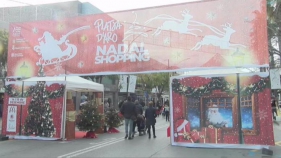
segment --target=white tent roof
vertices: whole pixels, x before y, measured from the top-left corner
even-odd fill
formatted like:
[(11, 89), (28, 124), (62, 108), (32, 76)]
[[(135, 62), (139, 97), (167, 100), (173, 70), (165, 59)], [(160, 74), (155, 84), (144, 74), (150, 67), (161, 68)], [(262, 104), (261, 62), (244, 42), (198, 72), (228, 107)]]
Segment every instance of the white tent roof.
[(27, 79), (23, 80), (26, 82), (44, 81), (48, 81), (53, 82), (59, 81), (61, 82), (66, 80), (66, 90), (71, 91), (88, 92), (103, 92), (104, 90), (104, 85), (87, 80), (78, 76), (71, 76), (63, 77), (65, 76), (61, 76), (57, 77), (34, 77)]
[(227, 68), (229, 69), (225, 68), (227, 69), (207, 69), (192, 71), (185, 72), (178, 76), (209, 76), (216, 75), (214, 76), (221, 75), (226, 75), (239, 73), (240, 74), (255, 73), (259, 72), (259, 69), (254, 69), (254, 68), (252, 69), (248, 68), (250, 69), (242, 68)]

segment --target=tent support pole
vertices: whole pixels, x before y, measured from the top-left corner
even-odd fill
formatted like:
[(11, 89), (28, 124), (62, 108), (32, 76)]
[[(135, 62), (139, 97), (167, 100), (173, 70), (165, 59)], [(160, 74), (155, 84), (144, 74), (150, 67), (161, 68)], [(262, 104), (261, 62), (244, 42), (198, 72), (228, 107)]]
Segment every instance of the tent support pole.
[(242, 125), (241, 110), (240, 97), (241, 97), (240, 94), (240, 76), (238, 72), (236, 76), (237, 76), (237, 114), (238, 122), (239, 138), (239, 142), (240, 144), (244, 144), (244, 140), (243, 136)]
[(67, 94), (67, 90), (65, 90), (64, 95), (63, 110), (63, 122), (62, 127), (63, 125), (62, 132), (62, 140), (63, 140), (67, 139), (65, 137), (66, 121), (66, 102)]

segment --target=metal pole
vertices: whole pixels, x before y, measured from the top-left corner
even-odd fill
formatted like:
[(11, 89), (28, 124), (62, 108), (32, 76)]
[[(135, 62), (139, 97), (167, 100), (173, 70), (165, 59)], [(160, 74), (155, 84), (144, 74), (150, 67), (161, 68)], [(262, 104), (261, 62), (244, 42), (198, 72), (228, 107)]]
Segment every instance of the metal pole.
[(238, 122), (239, 138), (239, 142), (240, 144), (244, 144), (243, 133), (242, 128), (242, 124), (241, 111), (240, 96), (240, 76), (238, 72), (237, 74), (237, 114)]
[[(21, 135), (22, 127), (22, 106), (24, 105), (21, 105), (20, 108), (20, 124), (19, 131), (19, 135)], [(22, 93), (21, 97), (23, 98), (24, 88), (24, 81), (22, 81)]]
[(130, 94), (129, 93), (129, 85), (130, 75), (128, 75), (127, 78), (127, 98)]
[(65, 87), (64, 97), (63, 104), (63, 114), (62, 119), (63, 117), (62, 121), (63, 121), (62, 127), (63, 125), (62, 132), (62, 140), (63, 140), (67, 139), (65, 138), (66, 124), (66, 107), (67, 95), (67, 91)]

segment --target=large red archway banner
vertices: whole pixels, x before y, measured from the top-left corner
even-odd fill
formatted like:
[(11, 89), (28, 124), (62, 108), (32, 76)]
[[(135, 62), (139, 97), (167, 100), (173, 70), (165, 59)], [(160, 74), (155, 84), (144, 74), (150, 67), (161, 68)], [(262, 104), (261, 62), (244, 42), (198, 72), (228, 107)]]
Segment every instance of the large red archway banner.
[(12, 23), (10, 26), (10, 31), (8, 61), (8, 76), (28, 77), (35, 76), (77, 75), (135, 73), (148, 72), (185, 70), (197, 68), (240, 67), (245, 67), (268, 66), (267, 39), (266, 6), (266, 0), (239, 0), (235, 1), (223, 0), (212, 1), (196, 2), (127, 11), (103, 14), (99, 14), (77, 17), (69, 19), (46, 21), (38, 21), (23, 23)]

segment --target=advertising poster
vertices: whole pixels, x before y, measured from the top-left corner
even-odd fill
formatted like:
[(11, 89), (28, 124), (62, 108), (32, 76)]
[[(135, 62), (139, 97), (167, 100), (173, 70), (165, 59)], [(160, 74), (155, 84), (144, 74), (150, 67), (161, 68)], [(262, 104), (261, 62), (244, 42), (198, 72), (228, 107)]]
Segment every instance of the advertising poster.
[[(171, 79), (172, 108), (171, 137), (173, 145), (203, 147), (223, 147), (225, 148), (230, 146), (240, 148), (241, 144), (250, 146), (259, 145), (274, 145), (273, 125), (270, 101), (271, 100), (270, 79), (268, 74), (263, 73), (259, 74), (240, 74), (239, 78), (240, 90), (238, 90), (237, 81), (238, 76), (236, 74), (232, 75), (189, 76), (185, 77), (183, 76), (176, 78), (177, 77)], [(239, 120), (239, 116), (241, 116), (241, 120)]]
[[(2, 128), (2, 134), (12, 136), (30, 136), (46, 138), (62, 138), (62, 124), (63, 102), (63, 98), (65, 86), (65, 82), (45, 82), (41, 81), (37, 82), (31, 82), (11, 81), (6, 84), (7, 88), (4, 99), (3, 113)], [(7, 101), (18, 100), (13, 98), (15, 98), (20, 98), (19, 100), (26, 100), (26, 105), (17, 105), (19, 104), (9, 105)], [(22, 110), (22, 114), (20, 113)], [(21, 85), (24, 84), (24, 86)]]
[(16, 132), (16, 128), (17, 114), (17, 106), (8, 106), (7, 122), (7, 131), (10, 132)]
[(147, 8), (113, 13), (106, 13), (75, 17), (60, 20), (11, 23), (9, 32), (8, 69), (8, 77), (54, 76), (63, 75), (69, 75), (120, 74), (127, 74), (157, 72), (174, 72), (180, 70), (188, 70), (201, 68), (208, 69), (222, 67), (268, 67), (267, 23), (266, 0), (217, 0), (215, 1), (203, 1)]

